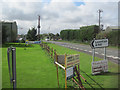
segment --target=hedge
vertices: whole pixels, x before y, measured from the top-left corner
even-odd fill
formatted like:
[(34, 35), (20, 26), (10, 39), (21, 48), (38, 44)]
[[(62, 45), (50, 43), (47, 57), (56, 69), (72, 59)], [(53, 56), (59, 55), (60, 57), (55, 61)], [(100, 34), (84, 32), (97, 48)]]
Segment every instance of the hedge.
[(86, 41), (90, 41), (94, 38), (95, 38), (99, 31), (99, 27), (96, 25), (90, 25), (92, 26), (88, 26), (80, 27), (80, 29), (70, 29), (62, 30), (60, 33), (61, 38), (64, 40), (72, 41), (70, 40), (72, 40), (84, 42)]

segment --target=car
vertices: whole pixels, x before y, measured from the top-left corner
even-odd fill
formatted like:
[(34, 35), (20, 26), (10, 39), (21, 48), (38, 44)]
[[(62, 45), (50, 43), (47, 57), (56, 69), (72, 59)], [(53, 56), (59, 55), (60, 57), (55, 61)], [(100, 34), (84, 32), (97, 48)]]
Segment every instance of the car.
[(49, 41), (49, 39), (47, 38), (44, 40)]

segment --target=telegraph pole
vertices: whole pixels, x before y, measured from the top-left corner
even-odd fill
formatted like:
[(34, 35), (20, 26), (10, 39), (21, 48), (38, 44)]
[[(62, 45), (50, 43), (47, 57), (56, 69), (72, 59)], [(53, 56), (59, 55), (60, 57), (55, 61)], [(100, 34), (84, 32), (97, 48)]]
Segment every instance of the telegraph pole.
[(104, 11), (100, 9), (98, 10), (99, 16), (99, 33), (101, 30), (100, 26), (101, 18), (101, 12), (102, 12)]
[(38, 15), (38, 40), (40, 40), (40, 15)]

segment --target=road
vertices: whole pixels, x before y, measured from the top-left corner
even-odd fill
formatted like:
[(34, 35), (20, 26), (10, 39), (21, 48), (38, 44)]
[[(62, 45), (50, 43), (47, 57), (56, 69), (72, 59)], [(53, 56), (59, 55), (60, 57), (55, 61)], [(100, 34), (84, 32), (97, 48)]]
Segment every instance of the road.
[[(61, 42), (55, 41), (45, 41), (48, 42), (53, 43), (64, 47), (76, 50), (82, 52), (92, 55), (93, 54), (92, 51), (93, 51), (91, 47), (89, 46), (91, 45), (87, 45), (72, 43)], [(120, 58), (118, 52), (119, 52), (120, 52), (120, 50), (118, 51), (118, 49), (108, 48), (106, 48), (106, 56), (107, 60), (109, 60), (115, 63), (120, 64)], [(104, 58), (104, 48), (96, 48), (95, 51), (95, 56), (98, 57), (105, 59)]]

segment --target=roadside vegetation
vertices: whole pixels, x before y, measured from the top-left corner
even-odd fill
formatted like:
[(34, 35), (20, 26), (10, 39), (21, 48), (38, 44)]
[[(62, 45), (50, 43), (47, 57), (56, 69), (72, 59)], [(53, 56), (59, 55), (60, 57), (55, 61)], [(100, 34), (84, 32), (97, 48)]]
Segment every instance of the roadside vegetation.
[(80, 27), (80, 29), (69, 29), (63, 30), (60, 32), (60, 36), (64, 42), (65, 41), (77, 43), (86, 44), (90, 44), (90, 42), (94, 39), (92, 38), (99, 39), (103, 39), (107, 38), (109, 41), (109, 46), (114, 47), (119, 47), (120, 49), (120, 36), (119, 38), (120, 31), (116, 30), (107, 32), (108, 31), (99, 31), (99, 27), (95, 25), (90, 25), (92, 26), (88, 26)]

